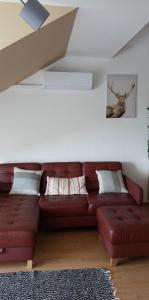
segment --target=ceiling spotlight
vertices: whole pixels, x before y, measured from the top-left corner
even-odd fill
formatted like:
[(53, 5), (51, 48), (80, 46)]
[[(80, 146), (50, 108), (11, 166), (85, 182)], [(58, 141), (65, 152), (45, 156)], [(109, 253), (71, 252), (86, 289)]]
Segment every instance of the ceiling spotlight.
[(36, 31), (38, 31), (43, 24), (46, 20), (50, 14), (49, 13), (37, 0), (28, 0), (26, 3), (22, 0), (20, 0), (23, 4), (24, 5), (20, 13), (20, 15), (24, 20), (26, 22)]

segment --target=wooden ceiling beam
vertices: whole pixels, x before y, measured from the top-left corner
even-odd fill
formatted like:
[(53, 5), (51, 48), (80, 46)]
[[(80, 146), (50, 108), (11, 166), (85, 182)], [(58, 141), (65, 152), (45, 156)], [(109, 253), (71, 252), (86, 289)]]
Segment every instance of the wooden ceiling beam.
[[(32, 31), (25, 23), (21, 23), (21, 27), (16, 27), (18, 22), (14, 18), (14, 27), (12, 27), (7, 28), (8, 25), (10, 26), (10, 20), (7, 20), (7, 14), (5, 14), (5, 18), (1, 19), (1, 16), (3, 9), (1, 11), (1, 3), (0, 6), (0, 26), (5, 31), (5, 27), (6, 29), (7, 35), (9, 31), (10, 38), (0, 34), (0, 91), (2, 91), (15, 84), (21, 81), (35, 73), (39, 70), (45, 67), (59, 59), (65, 55), (75, 19), (78, 8), (68, 7), (50, 6), (46, 6), (50, 12), (52, 9), (52, 15), (42, 28), (37, 32)], [(20, 6), (19, 4), (15, 4), (15, 14), (13, 10), (13, 18), (18, 17), (18, 10)], [(9, 5), (13, 8), (14, 3), (9, 3)], [(8, 4), (4, 7), (6, 12), (6, 7), (8, 8)], [(24, 21), (23, 20), (19, 20), (19, 23)], [(55, 19), (54, 16), (54, 8), (55, 10)], [(15, 27), (17, 30), (15, 33)], [(22, 29), (22, 35), (20, 34)], [(1, 24), (3, 20), (3, 25)]]

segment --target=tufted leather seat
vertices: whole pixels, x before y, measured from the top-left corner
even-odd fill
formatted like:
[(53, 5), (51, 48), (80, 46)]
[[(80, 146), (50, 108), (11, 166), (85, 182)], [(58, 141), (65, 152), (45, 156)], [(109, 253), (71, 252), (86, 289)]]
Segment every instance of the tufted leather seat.
[(97, 209), (97, 218), (99, 233), (110, 256), (118, 258), (118, 257), (137, 256), (149, 256), (149, 211), (143, 207), (133, 206), (110, 206)]
[(34, 196), (14, 195), (9, 195), (9, 192), (12, 185), (13, 179), (13, 173), (14, 167), (33, 170), (40, 170), (40, 164), (32, 163), (14, 163), (10, 164), (1, 164), (0, 167), (0, 261), (17, 261), (26, 260), (28, 261), (27, 265), (28, 269), (31, 269), (31, 262), (33, 258), (36, 240), (39, 218), (39, 210), (38, 197)]
[(38, 197), (34, 196), (25, 196), (19, 195), (21, 196), (14, 195), (16, 196), (1, 193), (0, 198), (0, 248), (23, 247), (33, 247), (35, 243), (38, 226), (39, 212), (38, 201)]

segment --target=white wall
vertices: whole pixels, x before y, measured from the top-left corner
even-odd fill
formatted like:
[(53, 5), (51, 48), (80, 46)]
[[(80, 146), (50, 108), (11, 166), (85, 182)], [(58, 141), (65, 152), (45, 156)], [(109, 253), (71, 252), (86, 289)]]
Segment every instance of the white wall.
[[(147, 116), (146, 107), (149, 106), (148, 53), (147, 49), (136, 48), (136, 50), (130, 49), (116, 58), (110, 61), (102, 60), (95, 58), (83, 58), (68, 57), (57, 63), (56, 70), (90, 71), (94, 72), (94, 89), (91, 91), (59, 91), (35, 90), (22, 91), (10, 89), (0, 95), (0, 162), (23, 161), (35, 161), (39, 162), (48, 161), (84, 161), (95, 160), (102, 161), (111, 160), (122, 161), (124, 165), (124, 171), (131, 177), (143, 186), (146, 194), (147, 190), (148, 165), (147, 150)], [(115, 73), (138, 74), (138, 92), (137, 117), (130, 119), (105, 119), (106, 95), (106, 73)]]

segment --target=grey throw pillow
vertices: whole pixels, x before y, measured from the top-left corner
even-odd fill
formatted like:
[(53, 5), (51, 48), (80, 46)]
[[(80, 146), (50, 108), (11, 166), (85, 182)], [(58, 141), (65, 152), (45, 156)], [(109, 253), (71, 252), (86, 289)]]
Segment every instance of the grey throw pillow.
[(40, 182), (43, 171), (37, 171), (22, 169), (15, 167), (14, 168), (14, 177), (12, 186), (11, 190), (9, 194), (15, 194), (34, 195), (40, 195), (39, 190), (40, 186)]
[(99, 185), (99, 194), (104, 193), (128, 193), (128, 191), (125, 186), (122, 175), (121, 170), (115, 171), (110, 171), (106, 170), (98, 171), (97, 169), (96, 173), (98, 177)]

